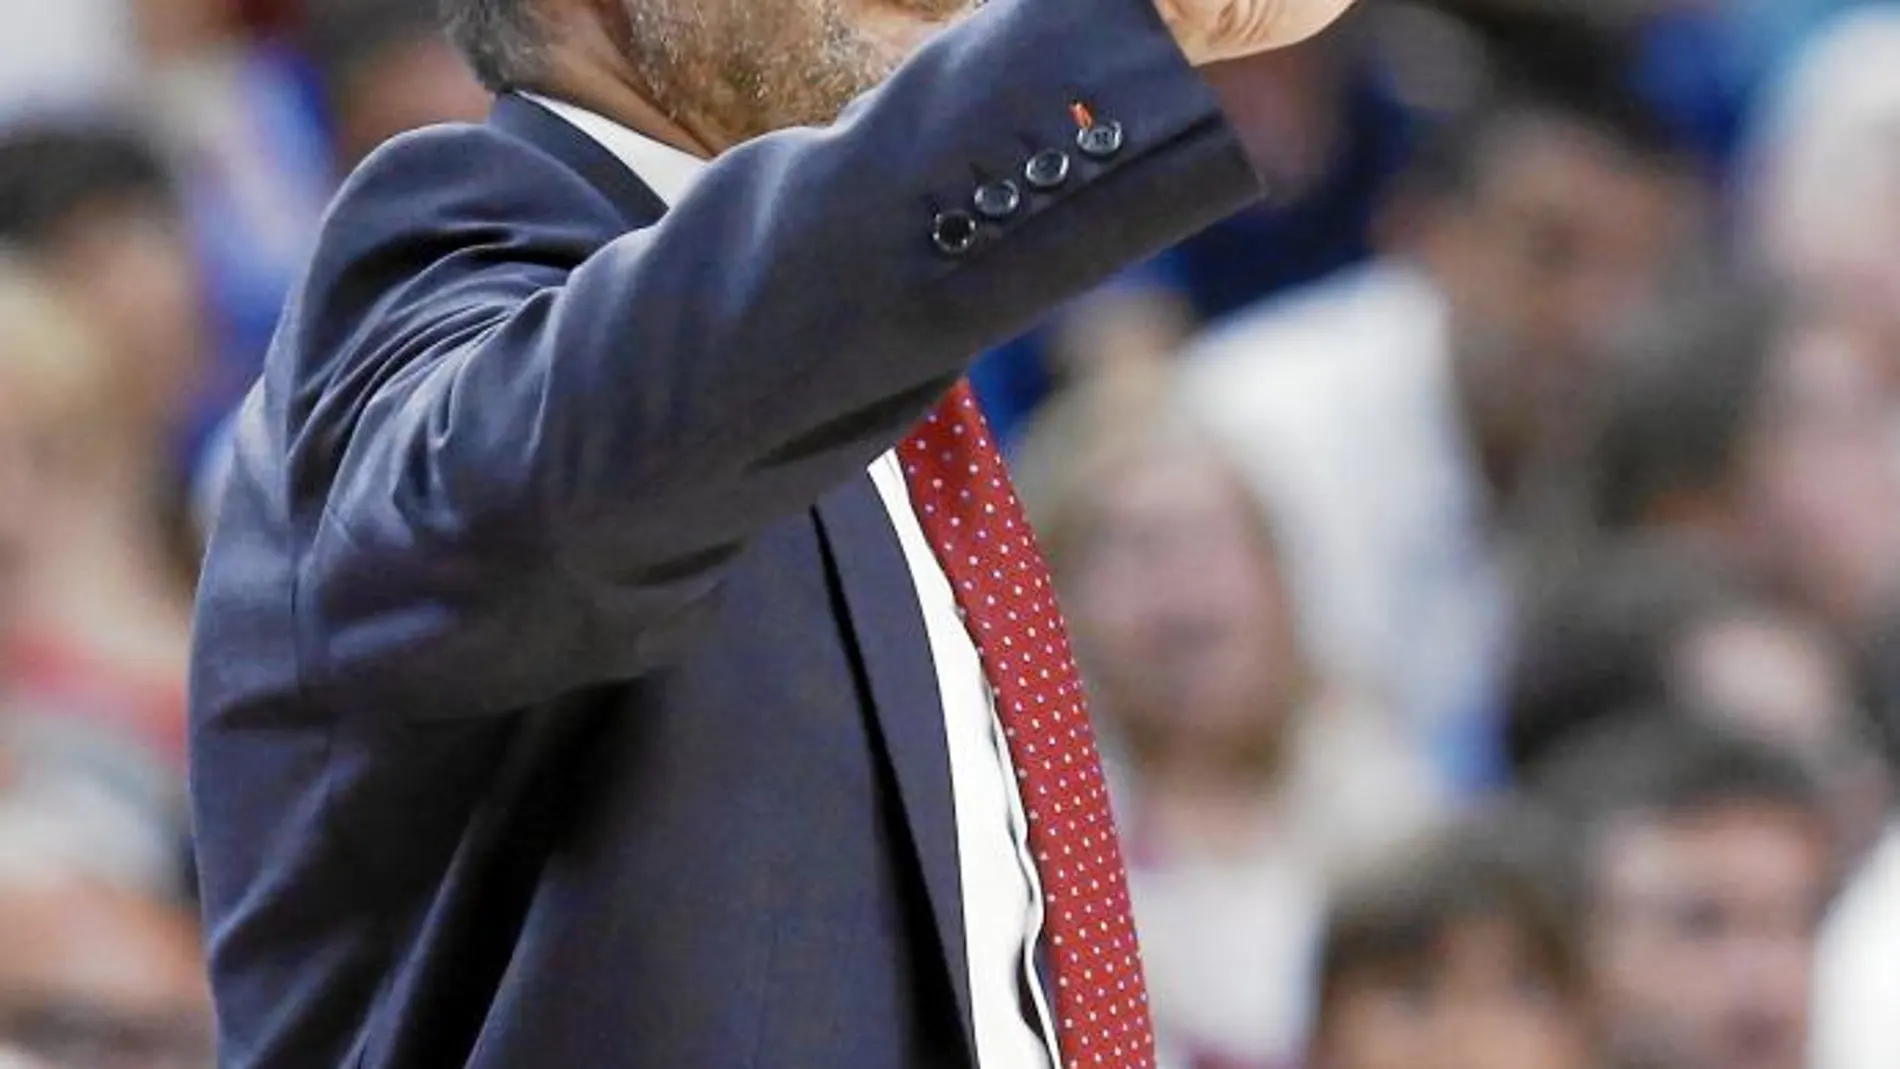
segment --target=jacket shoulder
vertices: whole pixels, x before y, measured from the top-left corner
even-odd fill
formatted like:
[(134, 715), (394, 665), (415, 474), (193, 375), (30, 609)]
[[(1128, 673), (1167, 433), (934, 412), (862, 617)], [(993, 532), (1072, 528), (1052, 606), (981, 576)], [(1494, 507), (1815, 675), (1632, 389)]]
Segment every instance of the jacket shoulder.
[(294, 469), (313, 462), (326, 471), (383, 380), (494, 326), (534, 292), (560, 285), (570, 271), (628, 229), (622, 213), (586, 179), (527, 141), (488, 126), (436, 126), (396, 138), (368, 157), (344, 183), (326, 213), (305, 276), (293, 292), (265, 367)]
[(460, 229), (444, 224), (485, 222), (530, 225), (537, 220), (563, 219), (609, 231), (621, 229), (620, 215), (607, 196), (553, 155), (522, 138), (488, 125), (457, 124), (430, 127), (395, 137), (366, 158), (345, 181), (333, 201), (319, 236), (319, 256), (354, 239), (394, 234), (460, 234)]
[(396, 137), (367, 158), (344, 183), (326, 213), (307, 274), (291, 306), (280, 341), (293, 341), (299, 365), (308, 368), (377, 340), (423, 328), (460, 308), (487, 319), (539, 288), (558, 284), (567, 272), (628, 229), (625, 218), (605, 194), (558, 159), (524, 139), (489, 126), (445, 124)]

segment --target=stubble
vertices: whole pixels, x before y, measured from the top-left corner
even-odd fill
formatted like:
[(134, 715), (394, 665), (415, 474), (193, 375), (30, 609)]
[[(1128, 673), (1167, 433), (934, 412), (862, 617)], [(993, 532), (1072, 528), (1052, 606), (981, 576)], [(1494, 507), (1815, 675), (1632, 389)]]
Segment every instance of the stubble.
[(710, 128), (723, 141), (734, 144), (786, 127), (823, 125), (832, 121), (850, 102), (886, 79), (904, 58), (899, 48), (868, 33), (852, 18), (844, 0), (616, 0), (625, 16), (623, 45), (644, 95), (679, 123)]

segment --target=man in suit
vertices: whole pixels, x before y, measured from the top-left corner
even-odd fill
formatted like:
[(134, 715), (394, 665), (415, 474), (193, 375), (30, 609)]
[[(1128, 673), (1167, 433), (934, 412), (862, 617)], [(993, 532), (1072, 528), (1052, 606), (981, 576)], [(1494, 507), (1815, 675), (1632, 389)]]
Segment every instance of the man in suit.
[(231, 474), (204, 577), (194, 675), (192, 780), (224, 1067), (663, 1069), (1147, 1066), (1153, 1049), (1126, 891), (1083, 701), (1041, 561), (962, 375), (967, 361), (1050, 306), (1249, 200), (1258, 184), (1198, 66), (1297, 40), (1322, 28), (1351, 0), (1006, 0), (969, 13), (960, 0), (449, 0), (452, 32), (500, 100), (487, 126), (432, 129), (397, 141), (368, 159), (339, 195), (258, 388), (239, 415)]

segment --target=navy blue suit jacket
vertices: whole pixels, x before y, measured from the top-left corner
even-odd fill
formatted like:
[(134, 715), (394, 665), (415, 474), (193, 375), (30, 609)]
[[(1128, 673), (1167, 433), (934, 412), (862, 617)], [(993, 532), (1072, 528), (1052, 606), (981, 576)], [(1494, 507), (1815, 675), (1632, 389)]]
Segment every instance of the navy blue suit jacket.
[[(909, 573), (866, 466), (900, 439), (980, 350), (1023, 328), (1038, 312), (1246, 202), (1258, 184), (1212, 97), (1143, 0), (999, 0), (936, 42), (829, 130), (777, 133), (727, 154), (670, 213), (608, 153), (531, 102), (504, 97), (489, 125), (437, 128), (400, 139), (367, 161), (341, 192), (236, 435), (235, 462), (203, 578), (193, 679), (192, 785), (223, 1065), (228, 1068), (902, 1069), (972, 1064), (952, 797), (937, 683)], [(952, 257), (932, 243), (932, 219), (1048, 147), (1068, 150), (1073, 171)], [(1071, 100), (1124, 127), (1121, 150), (1102, 160), (1078, 152)]]

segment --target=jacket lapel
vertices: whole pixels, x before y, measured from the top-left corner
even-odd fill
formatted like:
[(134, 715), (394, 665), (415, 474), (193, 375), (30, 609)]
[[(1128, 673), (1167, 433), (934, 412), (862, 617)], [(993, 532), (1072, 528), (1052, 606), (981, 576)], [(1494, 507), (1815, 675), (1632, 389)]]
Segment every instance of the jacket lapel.
[(966, 1041), (973, 1046), (973, 1025), (962, 908), (956, 821), (940, 687), (909, 568), (876, 488), (867, 476), (839, 489), (819, 504), (816, 513), (856, 646), (879, 733), (894, 773), (956, 999)]
[(498, 97), (489, 121), (491, 125), (530, 142), (583, 177), (621, 210), (631, 228), (652, 225), (665, 214), (666, 204), (619, 159), (581, 130), (532, 101), (511, 93)]

